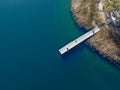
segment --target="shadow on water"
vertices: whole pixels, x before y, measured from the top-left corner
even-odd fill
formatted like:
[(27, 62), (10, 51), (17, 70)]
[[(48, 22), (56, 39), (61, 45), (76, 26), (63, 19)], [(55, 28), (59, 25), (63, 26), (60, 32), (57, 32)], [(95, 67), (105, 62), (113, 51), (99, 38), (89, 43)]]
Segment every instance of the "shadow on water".
[[(61, 57), (63, 61), (64, 64), (65, 62), (65, 64), (71, 61), (72, 60), (76, 60), (73, 58), (76, 58), (76, 56), (82, 54), (82, 52), (84, 49), (86, 45), (85, 46), (84, 42), (83, 42), (79, 44), (75, 47), (70, 50), (66, 53), (62, 55), (61, 56)], [(70, 9), (71, 7), (71, 2), (69, 5), (69, 13), (71, 17), (71, 21), (76, 28), (76, 30), (77, 30), (81, 31), (79, 32), (83, 34), (85, 33), (85, 29), (81, 27), (75, 22), (74, 18)]]
[(81, 54), (82, 54), (83, 49), (84, 51), (85, 46), (84, 45), (86, 44), (82, 43), (78, 45), (67, 52), (65, 54), (61, 55), (61, 57), (63, 61), (63, 63), (67, 64), (68, 63), (72, 61), (70, 60), (75, 60), (76, 56), (80, 55)]
[[(82, 42), (84, 43), (80, 43), (82, 44), (77, 46), (78, 47), (73, 48), (73, 50), (71, 50), (63, 56), (63, 58), (67, 58), (68, 61), (68, 58), (72, 58), (70, 57), (73, 53), (76, 54), (74, 53), (79, 53), (79, 50), (83, 50), (84, 47), (87, 47), (90, 52), (96, 54), (94, 55), (99, 56), (100, 60), (103, 60), (105, 63), (110, 65), (116, 68), (117, 68), (118, 71), (120, 71), (120, 64), (118, 64), (118, 62), (116, 62), (107, 58), (108, 57), (104, 57), (100, 54), (98, 53), (100, 52), (98, 52), (93, 48), (88, 45), (86, 45), (86, 41)], [(79, 26), (75, 20), (74, 21), (74, 17), (70, 9), (69, 9), (69, 12), (71, 16), (72, 21), (78, 31), (79, 30), (82, 34), (86, 33), (86, 32), (85, 28)], [(70, 3), (69, 8), (70, 8), (71, 8), (71, 4)], [(81, 51), (81, 53), (82, 53), (82, 52)], [(72, 54), (71, 55), (71, 53), (72, 53)], [(119, 63), (120, 63), (120, 62), (119, 62)]]
[[(93, 48), (88, 45), (85, 45), (91, 53), (96, 54), (94, 55), (99, 56), (100, 60), (103, 60), (104, 63), (108, 64), (112, 67), (116, 69), (120, 72), (120, 62), (117, 62), (108, 58), (109, 57), (105, 57), (102, 55), (97, 51)], [(83, 43), (86, 44), (86, 43), (87, 42)], [(98, 58), (98, 60), (99, 60), (99, 59)]]
[[(92, 48), (88, 45), (86, 45), (86, 41), (82, 42), (82, 43), (78, 45), (74, 48), (70, 50), (66, 53), (63, 55), (61, 55), (61, 57), (63, 61), (64, 64), (65, 62), (65, 64), (70, 62), (72, 60), (76, 60), (73, 58), (77, 58), (75, 57), (83, 53), (81, 52), (83, 51), (86, 46), (90, 52), (96, 54), (94, 55), (99, 56), (100, 60), (102, 60), (107, 64), (108, 64), (116, 68), (117, 68), (118, 71), (120, 71), (120, 64), (117, 64), (119, 63), (112, 61), (114, 60), (110, 60), (106, 57), (104, 57), (95, 50), (93, 49), (95, 48)], [(69, 11), (70, 16), (71, 14), (71, 20), (75, 26), (76, 28), (76, 30), (81, 31), (79, 32), (83, 34), (87, 32), (86, 31), (83, 27), (80, 27), (74, 19), (73, 15), (70, 9), (71, 7), (71, 2), (69, 2), (69, 7), (68, 5)]]

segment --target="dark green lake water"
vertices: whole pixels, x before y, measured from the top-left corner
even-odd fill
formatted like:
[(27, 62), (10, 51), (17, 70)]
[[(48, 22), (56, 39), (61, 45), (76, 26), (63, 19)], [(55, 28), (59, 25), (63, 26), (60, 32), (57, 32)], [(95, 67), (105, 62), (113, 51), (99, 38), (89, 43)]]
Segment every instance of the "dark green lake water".
[(64, 56), (61, 56), (58, 51), (59, 47), (60, 48), (72, 40), (73, 40), (83, 33), (83, 29), (79, 30), (73, 22), (69, 9), (70, 9), (70, 0), (1, 0), (0, 3), (0, 90), (120, 90), (120, 72), (116, 68), (112, 66), (107, 63), (96, 54), (89, 49), (84, 43), (80, 45)]

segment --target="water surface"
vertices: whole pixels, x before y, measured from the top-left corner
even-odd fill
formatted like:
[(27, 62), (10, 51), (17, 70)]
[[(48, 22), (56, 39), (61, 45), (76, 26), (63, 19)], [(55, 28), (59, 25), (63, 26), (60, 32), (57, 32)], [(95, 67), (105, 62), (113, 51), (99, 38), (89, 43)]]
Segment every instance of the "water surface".
[(67, 54), (65, 56), (61, 56), (57, 49), (61, 48), (64, 45), (73, 40), (79, 36), (83, 33), (82, 29), (79, 30), (74, 23), (70, 13), (70, 0), (1, 0), (0, 3), (0, 12), (1, 10), (0, 17), (0, 57), (0, 90), (118, 90), (120, 89), (119, 85), (120, 81), (120, 72), (116, 68), (112, 66), (107, 63), (96, 54), (89, 49), (84, 43), (80, 45), (72, 50)]

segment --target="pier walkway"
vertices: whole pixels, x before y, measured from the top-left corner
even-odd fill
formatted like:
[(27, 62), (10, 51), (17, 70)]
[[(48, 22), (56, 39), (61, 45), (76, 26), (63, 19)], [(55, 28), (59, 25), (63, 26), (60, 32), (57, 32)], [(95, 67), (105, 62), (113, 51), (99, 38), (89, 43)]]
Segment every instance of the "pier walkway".
[(59, 51), (62, 55), (63, 54), (67, 52), (76, 46), (81, 43), (95, 34), (100, 31), (102, 27), (106, 24), (109, 24), (113, 22), (114, 23), (116, 23), (114, 22), (120, 18), (120, 14), (119, 16), (118, 14), (116, 18), (112, 16), (110, 16), (112, 17), (105, 20), (107, 21), (99, 26), (97, 26), (83, 35), (74, 40), (63, 47), (64, 48), (59, 49)]
[(95, 34), (100, 31), (101, 27), (97, 26), (96, 27), (89, 31), (83, 35), (74, 40), (63, 47), (64, 48), (59, 49), (59, 51), (62, 55), (63, 54), (67, 52), (76, 46), (81, 43)]

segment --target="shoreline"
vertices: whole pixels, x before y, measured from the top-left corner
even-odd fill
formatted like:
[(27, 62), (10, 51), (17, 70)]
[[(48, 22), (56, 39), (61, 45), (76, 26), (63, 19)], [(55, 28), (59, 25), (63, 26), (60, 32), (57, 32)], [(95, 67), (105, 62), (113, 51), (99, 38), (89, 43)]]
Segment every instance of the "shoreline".
[[(97, 40), (96, 38), (95, 40), (93, 36), (92, 38), (88, 39), (86, 43), (87, 46), (91, 49), (92, 49), (92, 51), (96, 53), (101, 57), (105, 59), (105, 61), (106, 61), (111, 64), (116, 66), (118, 66), (116, 67), (120, 69), (120, 56), (119, 55), (115, 57), (114, 58), (114, 54), (111, 56), (109, 55), (112, 55), (108, 53), (110, 52), (103, 52), (104, 50), (103, 51), (100, 49), (98, 48), (101, 47), (101, 46), (97, 47), (96, 44), (97, 46), (96, 42), (97, 44)], [(89, 28), (85, 26), (83, 22), (82, 21), (82, 25), (81, 22), (78, 21), (82, 20), (81, 16), (82, 18), (82, 15), (80, 16), (77, 15), (81, 15), (76, 13), (79, 13), (80, 11), (80, 10), (76, 8), (80, 7), (79, 8), (81, 7), (82, 9), (81, 4), (80, 2), (82, 1), (78, 0), (71, 0), (71, 14), (75, 23), (76, 25), (77, 23), (78, 28), (81, 27), (85, 29), (86, 32)], [(114, 45), (113, 41), (111, 39), (111, 37), (108, 41), (108, 42), (112, 42), (112, 43), (111, 46), (113, 44)], [(95, 36), (95, 37), (99, 37), (99, 34), (98, 34), (96, 35)], [(101, 44), (104, 42), (106, 42), (102, 40), (102, 43)], [(118, 47), (116, 45), (115, 48), (117, 50), (116, 48)], [(116, 53), (115, 51), (111, 53)], [(102, 45), (104, 47), (106, 46), (104, 45)], [(98, 39), (100, 42), (101, 40)], [(75, 6), (74, 8), (72, 7)], [(108, 51), (110, 50), (105, 50)], [(108, 31), (107, 33), (109, 33)], [(106, 48), (104, 48), (102, 48), (104, 49)], [(119, 51), (118, 53), (120, 53)], [(77, 3), (78, 2), (80, 3)], [(76, 17), (75, 15), (76, 14)], [(84, 15), (83, 16), (84, 18)]]
[(85, 43), (85, 44), (89, 50), (92, 50), (90, 51), (97, 55), (106, 62), (111, 65), (114, 66), (119, 70), (120, 70), (120, 62), (116, 62), (115, 60), (111, 59), (108, 57), (106, 57), (101, 54), (99, 54), (101, 53), (92, 46), (88, 43)]

